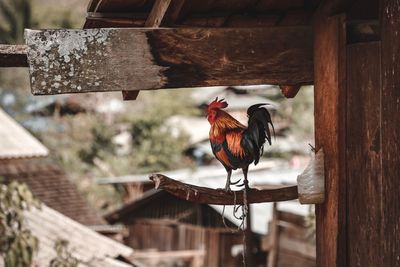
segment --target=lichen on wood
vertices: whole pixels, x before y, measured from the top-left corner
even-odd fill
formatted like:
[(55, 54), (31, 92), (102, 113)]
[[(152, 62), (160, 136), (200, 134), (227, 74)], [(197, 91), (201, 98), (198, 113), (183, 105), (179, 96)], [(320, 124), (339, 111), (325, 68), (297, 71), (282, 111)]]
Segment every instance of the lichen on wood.
[[(103, 80), (97, 75), (93, 75), (89, 68), (85, 69), (85, 62), (95, 64), (103, 62), (96, 61), (96, 55), (105, 58), (107, 55), (106, 45), (110, 30), (108, 29), (93, 29), (84, 31), (65, 30), (61, 31), (44, 31), (43, 34), (37, 34), (41, 31), (25, 30), (25, 37), (28, 47), (28, 61), (30, 66), (31, 84), (35, 84), (35, 80), (40, 80), (40, 86), (43, 90), (48, 92), (55, 91), (61, 92), (61, 86), (68, 86), (79, 91), (82, 89), (82, 85), (71, 81), (71, 77), (78, 76), (84, 74), (87, 81), (88, 85), (101, 86)], [(58, 69), (65, 70), (60, 72), (52, 77), (49, 74)], [(88, 48), (96, 46), (95, 51)], [(82, 68), (77, 68), (77, 66), (82, 66)], [(31, 88), (36, 88), (37, 85)]]
[[(147, 88), (155, 88), (164, 84), (164, 78), (160, 72), (167, 68), (155, 65), (146, 37), (145, 30), (140, 30), (134, 34), (129, 34), (129, 32), (111, 28), (106, 29), (66, 30), (25, 30), (25, 37), (28, 48), (28, 61), (30, 68), (32, 94), (49, 94), (106, 91), (134, 90), (143, 86)], [(126, 47), (133, 47), (131, 50)]]

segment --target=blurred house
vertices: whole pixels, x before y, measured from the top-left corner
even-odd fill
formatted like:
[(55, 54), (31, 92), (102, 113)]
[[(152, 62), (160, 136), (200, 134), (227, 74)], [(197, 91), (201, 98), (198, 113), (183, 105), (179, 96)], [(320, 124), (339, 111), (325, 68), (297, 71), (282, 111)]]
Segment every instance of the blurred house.
[(92, 227), (97, 230), (108, 235), (118, 237), (120, 230), (107, 225), (106, 221), (91, 208), (85, 198), (78, 190), (74, 184), (60, 167), (52, 163), (47, 162), (45, 158), (49, 152), (42, 144), (12, 118), (0, 109), (0, 183), (8, 183), (14, 180), (27, 184), (34, 196), (45, 204), (61, 213), (82, 224)]
[[(231, 248), (236, 245), (240, 245), (243, 239), (242, 232), (237, 230), (237, 225), (228, 219), (225, 220), (229, 228), (225, 227), (218, 212), (208, 205), (194, 203), (179, 199), (165, 192), (152, 189), (143, 194), (140, 198), (125, 204), (119, 209), (107, 215), (106, 218), (110, 223), (123, 223), (127, 228), (129, 233), (124, 240), (125, 244), (137, 250), (153, 250), (159, 252), (182, 252), (184, 251), (193, 257), (201, 256), (202, 266), (214, 267), (221, 266), (234, 266), (235, 256), (231, 254)], [(180, 263), (183, 259), (176, 257), (174, 263)], [(260, 237), (256, 235), (253, 237), (260, 242)]]
[[(179, 199), (163, 191), (152, 190), (153, 184), (149, 182), (147, 175), (132, 175), (103, 179), (98, 182), (103, 184), (118, 183), (124, 186), (126, 203), (119, 209), (107, 215), (106, 219), (111, 223), (122, 223), (128, 228), (129, 234), (125, 238), (125, 244), (136, 249), (154, 249), (158, 251), (205, 250), (204, 266), (211, 267), (216, 266), (241, 266), (240, 254), (242, 250), (243, 237), (241, 232), (230, 231), (237, 228), (242, 223), (233, 216), (233, 208), (227, 205), (223, 213), (223, 206), (198, 204)], [(252, 186), (258, 188), (274, 187), (295, 184), (297, 175), (301, 172), (301, 169), (291, 169), (281, 161), (263, 161), (249, 170), (249, 179)], [(251, 226), (258, 249), (257, 255), (260, 263), (265, 263), (271, 246), (271, 224), (274, 219), (274, 209), (272, 203), (264, 203), (251, 205), (252, 222)], [(167, 172), (162, 173), (167, 176), (186, 183), (213, 188), (222, 188), (226, 180), (226, 172), (222, 166), (205, 166), (194, 169), (186, 169)], [(308, 207), (300, 205), (297, 201), (288, 201), (279, 204), (279, 214), (284, 214), (284, 218), (296, 216), (303, 221), (309, 212)], [(308, 246), (306, 242), (295, 242), (293, 236), (286, 238), (290, 240), (289, 245), (284, 247), (289, 255), (295, 255), (304, 260), (305, 264), (297, 266), (309, 267), (313, 266), (312, 251), (308, 254), (304, 255), (295, 250), (291, 250), (292, 246), (312, 248), (313, 244)], [(241, 172), (234, 172), (232, 176), (233, 181), (242, 178)], [(226, 221), (230, 229), (226, 228), (222, 221), (222, 213)], [(297, 229), (307, 230), (303, 222)]]
[[(49, 266), (50, 261), (58, 257), (55, 248), (56, 241), (67, 241), (66, 248), (73, 258), (78, 259), (80, 267), (130, 267), (134, 266), (143, 267), (146, 265), (132, 262), (131, 258), (134, 251), (130, 248), (122, 244), (104, 236), (73, 220), (45, 205), (41, 205), (40, 209), (35, 208), (25, 212), (26, 226), (31, 232), (31, 234), (39, 239), (39, 247), (38, 252), (34, 257), (33, 266)], [(2, 260), (0, 260), (0, 266), (2, 266)]]
[(53, 116), (76, 115), (80, 113), (93, 112), (104, 114), (112, 114), (125, 112), (126, 108), (118, 93), (111, 92), (103, 95), (94, 94), (76, 95), (62, 95), (40, 96), (30, 97), (25, 107), (25, 111), (30, 114), (36, 116), (41, 116), (46, 117)]
[(308, 225), (311, 218), (306, 219), (305, 217), (294, 213), (281, 210), (280, 207), (283, 203), (274, 203), (273, 208), (271, 221), (268, 224), (268, 234), (263, 237), (262, 244), (262, 250), (267, 252), (268, 256), (265, 263), (265, 267), (316, 267), (316, 248), (313, 231)]

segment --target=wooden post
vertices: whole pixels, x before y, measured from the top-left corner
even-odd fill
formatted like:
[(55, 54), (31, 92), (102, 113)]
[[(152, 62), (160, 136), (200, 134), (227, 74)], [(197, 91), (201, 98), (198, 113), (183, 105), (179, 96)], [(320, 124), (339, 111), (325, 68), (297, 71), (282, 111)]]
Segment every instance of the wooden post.
[(346, 200), (345, 149), (344, 133), (345, 127), (345, 73), (345, 17), (340, 15), (330, 17), (321, 10), (315, 19), (314, 30), (314, 59), (315, 129), (316, 149), (324, 147), (325, 157), (325, 176), (326, 198), (325, 203), (316, 205), (317, 241), (317, 267), (341, 267), (346, 266)]
[(245, 249), (244, 253), (246, 264), (247, 267), (255, 266), (255, 259), (253, 251), (254, 247), (253, 236), (253, 234), (251, 226), (251, 213), (252, 215), (250, 204), (247, 204), (248, 210), (246, 216), (246, 227), (244, 231), (245, 239)]
[(384, 242), (382, 247), (383, 251), (383, 262), (382, 266), (400, 266), (400, 203), (399, 199), (400, 185), (400, 143), (399, 139), (400, 121), (400, 49), (400, 37), (399, 33), (400, 25), (400, 5), (399, 1), (389, 0), (381, 0), (381, 40), (382, 44), (381, 55), (382, 86), (381, 95), (381, 113), (382, 163), (382, 201), (381, 208), (383, 213), (382, 224), (382, 234)]
[(279, 242), (280, 238), (279, 237), (279, 220), (278, 215), (277, 204), (275, 201), (273, 204), (273, 214), (270, 228), (271, 232), (269, 233), (270, 237), (270, 242), (271, 246), (272, 246), (268, 252), (267, 267), (276, 267), (277, 265), (278, 260)]

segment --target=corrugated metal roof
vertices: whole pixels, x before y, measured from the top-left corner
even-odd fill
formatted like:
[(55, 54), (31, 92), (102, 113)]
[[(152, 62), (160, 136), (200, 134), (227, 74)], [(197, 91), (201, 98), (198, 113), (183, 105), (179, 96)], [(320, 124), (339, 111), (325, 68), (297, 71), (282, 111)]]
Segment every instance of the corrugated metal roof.
[(39, 251), (35, 259), (39, 266), (48, 266), (51, 259), (56, 258), (56, 253), (54, 247), (55, 242), (61, 239), (69, 241), (68, 248), (72, 255), (82, 262), (79, 266), (96, 267), (119, 267), (132, 266), (115, 259), (119, 256), (128, 257), (133, 253), (133, 249), (99, 234), (85, 226), (44, 205), (39, 209), (33, 209), (25, 214), (27, 226), (39, 240)]
[(43, 157), (48, 155), (48, 149), (43, 145), (25, 129), (17, 122), (7, 114), (0, 108), (0, 159), (26, 158), (39, 157)]

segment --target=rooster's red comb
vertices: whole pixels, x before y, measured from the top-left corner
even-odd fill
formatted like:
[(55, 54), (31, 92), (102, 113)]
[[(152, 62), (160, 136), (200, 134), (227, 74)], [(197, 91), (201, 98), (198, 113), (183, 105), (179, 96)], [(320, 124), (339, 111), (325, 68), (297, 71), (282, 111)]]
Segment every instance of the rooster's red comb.
[(228, 105), (228, 103), (222, 99), (218, 100), (218, 97), (216, 97), (216, 99), (208, 105), (207, 110), (208, 108), (208, 111), (212, 109), (219, 109), (226, 108)]

